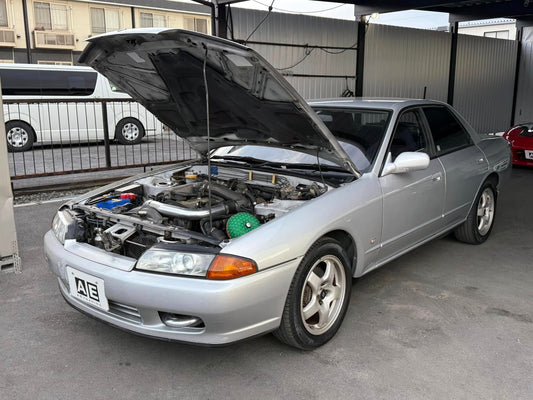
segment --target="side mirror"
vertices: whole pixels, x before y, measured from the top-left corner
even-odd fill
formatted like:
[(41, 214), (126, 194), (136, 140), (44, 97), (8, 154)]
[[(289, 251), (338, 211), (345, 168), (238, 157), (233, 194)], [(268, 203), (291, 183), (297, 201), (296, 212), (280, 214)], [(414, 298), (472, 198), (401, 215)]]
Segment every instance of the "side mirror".
[(391, 161), (391, 153), (388, 154), (387, 159), (383, 170), (382, 177), (390, 174), (405, 173), (412, 171), (418, 170), (422, 170), (428, 168), (430, 162), (430, 158), (426, 153), (422, 152), (403, 152), (397, 156), (394, 162)]

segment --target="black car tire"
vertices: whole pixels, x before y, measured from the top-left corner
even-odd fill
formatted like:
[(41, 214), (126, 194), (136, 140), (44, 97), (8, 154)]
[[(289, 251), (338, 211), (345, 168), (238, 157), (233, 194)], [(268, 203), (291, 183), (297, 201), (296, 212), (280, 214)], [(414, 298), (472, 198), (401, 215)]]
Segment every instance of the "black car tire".
[[(351, 288), (351, 272), (349, 260), (340, 243), (330, 238), (320, 238), (310, 249), (302, 260), (296, 271), (290, 286), (282, 316), (280, 327), (273, 333), (279, 340), (287, 344), (303, 350), (311, 350), (328, 342), (337, 332), (346, 313), (350, 298)], [(320, 316), (320, 311), (324, 312)]]
[(145, 133), (145, 129), (140, 121), (136, 119), (131, 117), (127, 117), (119, 121), (115, 129), (115, 137), (118, 142), (124, 145), (130, 145), (137, 144), (141, 142)]
[(5, 124), (7, 146), (8, 152), (22, 152), (30, 150), (33, 146), (35, 139), (35, 133), (32, 127), (28, 124), (22, 121), (10, 121)]
[(480, 189), (477, 195), (474, 203), (465, 222), (455, 229), (454, 233), (457, 240), (471, 244), (481, 244), (485, 242), (491, 233), (494, 223), (496, 213), (497, 197), (497, 192), (494, 184), (491, 180), (487, 180)]

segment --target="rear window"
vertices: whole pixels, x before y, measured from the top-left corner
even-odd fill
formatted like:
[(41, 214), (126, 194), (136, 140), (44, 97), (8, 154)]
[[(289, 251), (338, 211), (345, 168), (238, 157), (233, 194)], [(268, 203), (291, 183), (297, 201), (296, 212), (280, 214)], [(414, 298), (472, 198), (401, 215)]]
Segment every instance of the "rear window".
[(61, 96), (86, 96), (94, 93), (97, 77), (97, 73), (88, 71), (64, 71), (34, 70), (0, 69), (0, 75), (2, 86), (2, 95), (8, 95), (31, 96), (31, 95), (40, 96), (54, 95)]
[(428, 122), (436, 149), (437, 155), (439, 155), (463, 148), (473, 144), (470, 135), (447, 108), (443, 107), (425, 107), (423, 110)]

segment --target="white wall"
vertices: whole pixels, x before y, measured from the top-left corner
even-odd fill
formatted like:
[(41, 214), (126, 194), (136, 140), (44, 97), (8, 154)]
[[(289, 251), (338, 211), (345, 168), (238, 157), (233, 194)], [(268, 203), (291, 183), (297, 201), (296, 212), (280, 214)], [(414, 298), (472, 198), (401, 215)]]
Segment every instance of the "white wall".
[[(7, 144), (6, 140), (0, 140), (0, 269), (4, 269), (9, 266), (17, 272), (20, 272), (20, 260), (18, 256), (18, 249), (14, 217), (13, 202), (13, 196), (11, 188), (11, 182), (7, 156)], [(0, 113), (0, 137), (5, 138), (6, 136), (3, 113)], [(2, 100), (0, 95), (0, 110), (3, 106)]]

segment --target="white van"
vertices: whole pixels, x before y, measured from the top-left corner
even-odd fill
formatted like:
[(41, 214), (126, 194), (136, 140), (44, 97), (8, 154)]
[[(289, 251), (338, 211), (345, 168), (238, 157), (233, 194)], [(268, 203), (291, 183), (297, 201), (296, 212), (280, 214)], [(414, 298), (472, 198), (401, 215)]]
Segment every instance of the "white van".
[[(163, 126), (153, 115), (138, 103), (126, 101), (131, 97), (122, 92), (104, 77), (88, 67), (27, 64), (0, 64), (0, 75), (3, 98), (8, 104), (4, 104), (4, 114), (8, 151), (29, 151), (35, 143), (81, 144), (104, 139), (103, 108), (101, 102), (91, 100), (110, 99), (106, 107), (110, 140), (115, 140), (123, 144), (136, 144), (141, 142), (143, 137), (148, 133), (161, 134)], [(16, 102), (9, 103), (9, 99)]]

